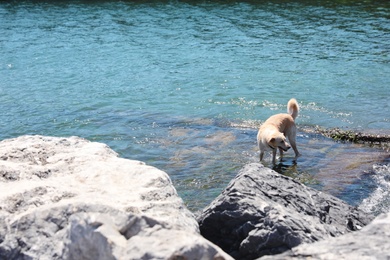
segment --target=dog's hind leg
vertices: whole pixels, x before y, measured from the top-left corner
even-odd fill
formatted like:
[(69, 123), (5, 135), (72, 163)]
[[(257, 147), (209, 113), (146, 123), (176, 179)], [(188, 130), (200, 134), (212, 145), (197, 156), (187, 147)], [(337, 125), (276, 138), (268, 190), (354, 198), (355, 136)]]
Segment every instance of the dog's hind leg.
[(291, 131), (287, 134), (290, 144), (290, 145), (293, 149), (295, 153), (295, 161), (300, 155), (301, 157), (301, 155), (298, 150), (297, 148), (296, 141), (296, 127), (295, 125), (289, 130)]
[(264, 151), (260, 151), (260, 161), (264, 160), (263, 159), (264, 153)]
[(291, 140), (289, 137), (290, 144), (293, 149), (295, 153), (295, 161), (300, 155), (301, 157), (301, 155), (298, 150), (296, 145), (296, 141), (295, 138), (291, 138)]

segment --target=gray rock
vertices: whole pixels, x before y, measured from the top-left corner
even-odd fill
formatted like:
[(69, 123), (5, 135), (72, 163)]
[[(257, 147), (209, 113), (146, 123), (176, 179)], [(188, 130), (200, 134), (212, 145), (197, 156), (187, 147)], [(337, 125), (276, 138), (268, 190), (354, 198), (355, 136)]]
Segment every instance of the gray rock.
[(390, 259), (390, 213), (379, 215), (372, 223), (371, 223), (358, 232), (350, 233), (336, 238), (332, 238), (322, 241), (310, 244), (304, 244), (294, 248), (280, 255), (262, 257), (261, 259), (285, 260), (288, 259), (324, 259), (328, 260), (353, 259), (366, 259), (385, 260)]
[(201, 214), (198, 218), (201, 234), (237, 259), (252, 259), (267, 255), (278, 254), (304, 243), (311, 243), (357, 230), (369, 223), (372, 217), (336, 198), (308, 187), (288, 177), (279, 174), (260, 164), (254, 163), (245, 166), (222, 193)]
[(0, 259), (232, 259), (226, 253), (200, 235), (198, 224), (177, 193), (166, 173), (137, 161), (122, 159), (106, 145), (92, 142), (76, 137), (64, 138), (37, 136), (23, 136), (0, 142)]

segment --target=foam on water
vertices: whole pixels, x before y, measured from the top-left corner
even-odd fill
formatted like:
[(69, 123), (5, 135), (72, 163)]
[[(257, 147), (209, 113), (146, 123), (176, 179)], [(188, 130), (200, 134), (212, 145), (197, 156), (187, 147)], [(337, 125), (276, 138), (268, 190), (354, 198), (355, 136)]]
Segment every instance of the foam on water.
[(364, 211), (373, 213), (377, 215), (381, 213), (386, 213), (390, 211), (390, 164), (380, 165), (375, 163), (372, 170), (372, 179), (374, 180), (376, 188), (369, 196), (369, 197), (364, 199), (359, 207)]

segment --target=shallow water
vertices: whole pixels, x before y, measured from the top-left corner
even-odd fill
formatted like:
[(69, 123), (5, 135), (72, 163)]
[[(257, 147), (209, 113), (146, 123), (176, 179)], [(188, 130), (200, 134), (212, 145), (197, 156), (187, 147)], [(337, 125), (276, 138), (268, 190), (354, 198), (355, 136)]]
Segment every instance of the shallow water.
[[(197, 2), (155, 1), (149, 3), (125, 1), (12, 1), (0, 4), (0, 131), (0, 140), (26, 134), (36, 134), (60, 136), (76, 135), (92, 140), (106, 143), (123, 157), (142, 160), (167, 172), (171, 177), (179, 193), (194, 212), (208, 204), (228, 183), (245, 163), (259, 161), (256, 145), (256, 127), (271, 114), (285, 112), (288, 99), (293, 96), (298, 99), (301, 110), (297, 122), (301, 129), (318, 126), (389, 132), (390, 127), (389, 108), (390, 62), (390, 4), (386, 1), (332, 1), (319, 3), (311, 1), (222, 2)], [(277, 171), (293, 176), (314, 187), (328, 192), (356, 205), (382, 187), (376, 177), (389, 162), (389, 152), (366, 146), (339, 143), (301, 130), (298, 136), (299, 148), (303, 155), (295, 166), (289, 158)]]

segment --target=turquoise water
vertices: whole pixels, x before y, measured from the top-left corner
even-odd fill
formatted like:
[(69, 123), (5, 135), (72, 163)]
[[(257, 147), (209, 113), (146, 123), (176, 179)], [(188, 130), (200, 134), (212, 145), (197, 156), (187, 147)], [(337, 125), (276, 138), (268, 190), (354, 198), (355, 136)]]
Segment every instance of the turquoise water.
[[(26, 134), (65, 136), (76, 135), (92, 140), (106, 143), (123, 157), (142, 160), (167, 172), (171, 177), (179, 193), (193, 211), (202, 208), (215, 197), (245, 163), (259, 161), (256, 145), (256, 129), (269, 115), (286, 111), (286, 104), (290, 97), (295, 97), (299, 102), (301, 109), (297, 122), (300, 129), (322, 126), (385, 132), (390, 130), (389, 104), (390, 76), (390, 4), (386, 1), (275, 1), (253, 2), (163, 1), (143, 2), (111, 1), (19, 1), (0, 3), (0, 140)], [(302, 130), (298, 135), (298, 143), (303, 155), (295, 166), (288, 158), (285, 165), (279, 165), (279, 171), (301, 179), (308, 184), (333, 194), (353, 204), (357, 204), (377, 188), (375, 174), (377, 168), (389, 163), (389, 154), (379, 149), (362, 146), (338, 143)]]

